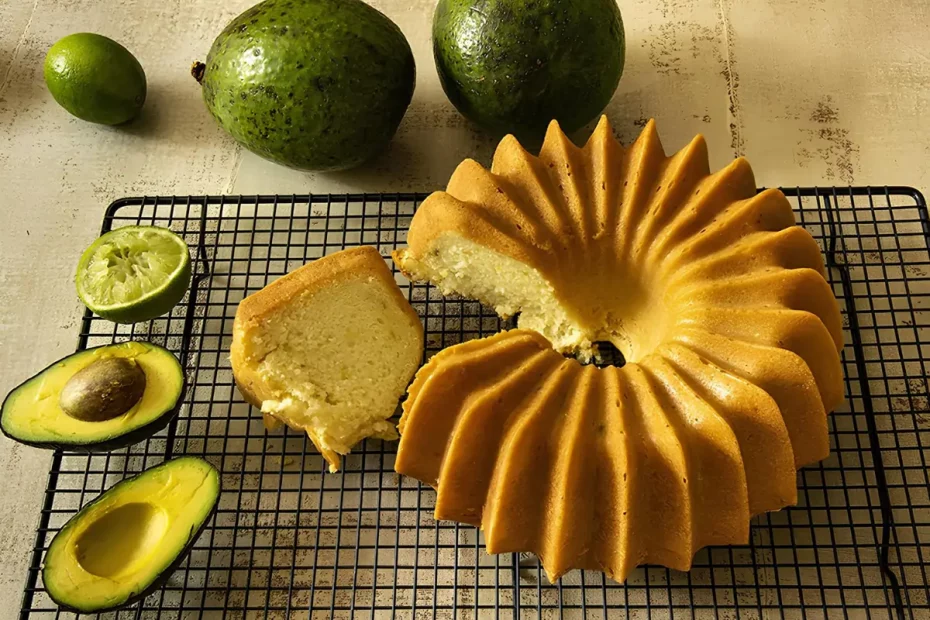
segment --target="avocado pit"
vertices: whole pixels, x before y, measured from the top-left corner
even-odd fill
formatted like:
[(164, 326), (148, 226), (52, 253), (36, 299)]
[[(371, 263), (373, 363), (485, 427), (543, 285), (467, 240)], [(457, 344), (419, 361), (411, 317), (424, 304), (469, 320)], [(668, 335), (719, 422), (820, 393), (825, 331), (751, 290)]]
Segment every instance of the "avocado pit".
[(26, 380), (11, 391), (0, 405), (0, 432), (8, 438), (34, 447), (98, 453), (119, 449), (146, 439), (166, 427), (179, 412), (187, 379), (177, 357), (162, 346), (147, 341), (130, 341), (78, 351), (55, 362)]
[(140, 401), (145, 391), (146, 383), (146, 374), (134, 359), (123, 357), (107, 357), (96, 360), (72, 376), (62, 388), (59, 398), (59, 406), (69, 417), (88, 422), (99, 422), (113, 419), (127, 412)]

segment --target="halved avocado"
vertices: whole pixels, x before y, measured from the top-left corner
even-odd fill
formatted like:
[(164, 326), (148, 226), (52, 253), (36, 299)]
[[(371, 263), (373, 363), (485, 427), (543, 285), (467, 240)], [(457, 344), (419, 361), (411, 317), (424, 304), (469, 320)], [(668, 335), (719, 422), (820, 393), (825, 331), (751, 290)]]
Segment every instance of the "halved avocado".
[[(118, 449), (145, 439), (166, 426), (179, 409), (185, 385), (185, 375), (177, 358), (168, 350), (149, 342), (127, 342), (80, 351), (56, 362), (16, 388), (6, 397), (0, 410), (0, 428), (6, 436), (22, 443), (42, 448), (102, 452)], [(126, 380), (119, 374), (138, 373), (139, 368), (144, 374), (144, 389), (140, 389), (139, 379), (130, 375)], [(112, 364), (112, 358), (122, 358), (130, 364)], [(70, 414), (61, 407), (63, 403), (72, 410)]]
[(70, 519), (52, 541), (44, 559), (43, 580), (47, 594), (64, 610), (83, 613), (108, 611), (129, 605), (144, 598), (163, 584), (186, 556), (214, 512), (220, 493), (220, 475), (213, 466), (201, 458), (185, 456), (173, 459), (116, 484)]

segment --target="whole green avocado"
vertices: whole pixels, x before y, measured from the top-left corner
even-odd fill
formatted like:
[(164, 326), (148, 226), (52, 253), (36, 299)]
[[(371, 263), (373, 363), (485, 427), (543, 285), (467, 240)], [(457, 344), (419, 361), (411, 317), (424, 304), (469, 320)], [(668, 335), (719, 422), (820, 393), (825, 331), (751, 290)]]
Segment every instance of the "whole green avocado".
[(440, 81), (450, 101), (468, 119), (497, 134), (513, 133), (519, 138), (536, 142), (542, 137), (550, 121), (556, 118), (565, 131), (574, 131), (595, 118), (606, 106), (618, 85), (624, 65), (625, 41), (622, 19), (615, 0), (439, 0), (433, 21), (433, 50)]
[(391, 140), (411, 100), (415, 82), (415, 64), (411, 49), (400, 29), (383, 14), (359, 0), (265, 0), (236, 17), (214, 41), (205, 64), (195, 63), (192, 71), (202, 85), (205, 102), (212, 115), (240, 144), (262, 157), (294, 168), (312, 170), (335, 170), (356, 167), (382, 150)]

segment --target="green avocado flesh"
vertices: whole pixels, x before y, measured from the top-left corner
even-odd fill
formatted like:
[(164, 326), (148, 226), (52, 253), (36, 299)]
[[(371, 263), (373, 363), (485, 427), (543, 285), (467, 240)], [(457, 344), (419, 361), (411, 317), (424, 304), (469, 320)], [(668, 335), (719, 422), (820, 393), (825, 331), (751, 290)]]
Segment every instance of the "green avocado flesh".
[(606, 106), (618, 85), (624, 65), (625, 41), (621, 16), (615, 0), (440, 0), (434, 13), (433, 44), (435, 61), (442, 86), (453, 105), (467, 118), (498, 135), (512, 133), (522, 140), (539, 142), (551, 120), (558, 120), (564, 132), (575, 131), (596, 117)]
[[(180, 364), (173, 354), (163, 348), (149, 342), (128, 342), (78, 352), (55, 363), (13, 390), (3, 402), (0, 423), (4, 434), (17, 441), (39, 447), (105, 451), (125, 446), (145, 438), (163, 427), (176, 412), (183, 392), (185, 377)], [(100, 416), (91, 411), (82, 411), (79, 419), (61, 408), (62, 391), (66, 389), (66, 407), (70, 401), (68, 397), (75, 390), (94, 389), (95, 367), (109, 358), (124, 358), (133, 361), (145, 374), (143, 395), (125, 412), (112, 418), (92, 421)], [(84, 396), (78, 402), (85, 408), (96, 399)], [(78, 377), (79, 386), (70, 380), (81, 371), (86, 371)]]
[(44, 560), (43, 579), (45, 587), (52, 600), (65, 609), (86, 613), (110, 610), (130, 604), (146, 596), (163, 583), (188, 552), (215, 508), (220, 492), (219, 473), (207, 462), (197, 457), (179, 457), (118, 483), (76, 514), (53, 539)]
[(206, 105), (219, 124), (246, 148), (265, 158), (294, 168), (317, 170), (346, 169), (360, 164), (382, 150), (393, 136), (411, 100), (415, 81), (415, 66), (411, 49), (399, 28), (384, 15), (359, 0), (265, 0), (234, 19), (215, 40), (208, 55), (201, 82)]

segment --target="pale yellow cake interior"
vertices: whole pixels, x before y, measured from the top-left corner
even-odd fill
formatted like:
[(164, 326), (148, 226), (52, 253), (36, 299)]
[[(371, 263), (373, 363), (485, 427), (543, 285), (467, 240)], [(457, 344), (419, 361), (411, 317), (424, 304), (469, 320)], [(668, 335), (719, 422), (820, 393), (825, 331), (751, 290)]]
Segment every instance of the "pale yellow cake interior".
[(635, 361), (651, 351), (662, 338), (666, 321), (660, 291), (652, 295), (643, 294), (644, 287), (631, 278), (609, 277), (606, 282), (596, 281), (591, 272), (578, 274), (570, 293), (576, 302), (568, 305), (561, 302), (554, 288), (538, 270), (450, 231), (438, 236), (430, 248), (434, 250), (416, 258), (404, 249), (397, 252), (404, 269), (419, 279), (428, 280), (440, 289), (444, 295), (455, 294), (479, 300), (493, 308), (501, 317), (508, 318), (519, 312), (518, 326), (542, 333), (557, 350), (575, 355), (581, 361), (590, 361), (598, 342), (610, 342), (620, 350), (627, 361)]
[(388, 439), (397, 437), (394, 426), (385, 420), (395, 409), (385, 410), (385, 403), (397, 403), (406, 386), (409, 370), (399, 363), (419, 357), (420, 352), (407, 350), (408, 335), (402, 311), (390, 305), (385, 296), (362, 282), (356, 281), (318, 293), (304, 303), (292, 305), (250, 333), (247, 354), (258, 362), (258, 372), (278, 397), (262, 401), (262, 411), (279, 418), (285, 418), (297, 425), (315, 428), (323, 447), (345, 454), (361, 437), (372, 436)]
[(246, 397), (263, 411), (267, 426), (274, 428), (282, 423), (307, 433), (335, 470), (339, 465), (339, 455), (347, 454), (356, 443), (367, 437), (394, 439), (398, 436), (390, 418), (422, 358), (423, 331), (418, 318), (398, 289), (382, 258), (372, 249), (369, 254), (349, 255), (344, 266), (339, 264), (341, 256), (329, 257), (292, 274), (292, 280), (276, 288), (272, 285), (248, 300), (242, 317), (237, 316), (232, 357), (237, 382)]

